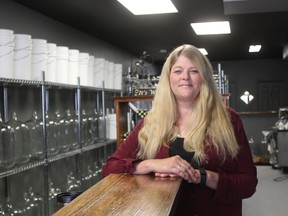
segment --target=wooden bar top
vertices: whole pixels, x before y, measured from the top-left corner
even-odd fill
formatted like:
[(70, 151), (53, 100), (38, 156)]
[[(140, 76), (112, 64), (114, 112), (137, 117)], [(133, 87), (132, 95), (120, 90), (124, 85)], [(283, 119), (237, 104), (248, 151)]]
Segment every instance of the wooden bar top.
[(73, 200), (67, 205), (57, 211), (54, 216), (96, 216), (135, 215), (142, 216), (152, 215), (159, 216), (170, 215), (177, 193), (181, 183), (181, 179), (179, 178), (174, 179), (168, 178), (158, 178), (152, 175), (137, 175), (115, 174), (111, 174), (103, 179)]

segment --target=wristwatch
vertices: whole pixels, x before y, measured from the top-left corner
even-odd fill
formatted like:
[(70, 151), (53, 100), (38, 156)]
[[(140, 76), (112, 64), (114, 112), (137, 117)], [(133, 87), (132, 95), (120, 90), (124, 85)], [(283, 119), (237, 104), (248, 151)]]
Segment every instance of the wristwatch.
[(206, 170), (202, 167), (199, 168), (200, 173), (201, 177), (200, 175), (200, 185), (205, 186), (206, 186), (207, 174)]

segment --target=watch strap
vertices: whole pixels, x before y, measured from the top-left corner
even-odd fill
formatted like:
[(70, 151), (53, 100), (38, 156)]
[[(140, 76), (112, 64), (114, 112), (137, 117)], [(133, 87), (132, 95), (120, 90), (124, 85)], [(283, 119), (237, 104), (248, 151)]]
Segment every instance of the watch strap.
[(206, 186), (207, 177), (207, 173), (206, 170), (202, 167), (199, 168), (200, 174), (200, 185), (205, 186)]

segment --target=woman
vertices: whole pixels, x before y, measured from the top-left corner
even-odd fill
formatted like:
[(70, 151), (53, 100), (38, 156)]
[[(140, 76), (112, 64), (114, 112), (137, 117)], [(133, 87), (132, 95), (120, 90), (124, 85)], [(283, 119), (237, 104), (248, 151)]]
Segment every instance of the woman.
[(175, 49), (168, 57), (163, 67), (159, 84), (154, 97), (152, 108), (144, 119), (140, 122), (103, 167), (103, 177), (111, 173), (146, 174), (154, 173), (157, 177), (174, 177), (178, 176), (184, 179), (180, 187), (176, 215), (217, 215), (238, 216), (242, 215), (242, 199), (247, 198), (253, 195), (257, 184), (256, 169), (253, 163), (251, 153), (241, 120), (235, 112), (225, 106), (215, 84), (211, 65), (207, 58), (195, 47), (191, 45), (184, 45)]

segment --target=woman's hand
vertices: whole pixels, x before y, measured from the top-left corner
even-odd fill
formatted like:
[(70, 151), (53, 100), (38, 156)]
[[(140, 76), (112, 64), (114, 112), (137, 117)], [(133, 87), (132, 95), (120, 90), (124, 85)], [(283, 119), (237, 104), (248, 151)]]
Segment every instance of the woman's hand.
[(154, 172), (156, 177), (181, 177), (191, 183), (199, 183), (199, 171), (195, 169), (185, 160), (180, 157), (180, 156), (177, 155), (175, 156), (163, 159), (157, 159), (145, 160), (141, 162), (136, 165), (136, 170), (133, 174), (145, 174), (149, 173)]

